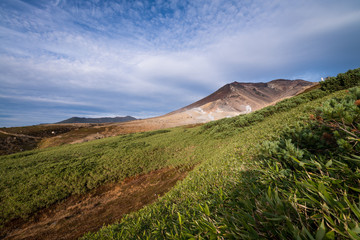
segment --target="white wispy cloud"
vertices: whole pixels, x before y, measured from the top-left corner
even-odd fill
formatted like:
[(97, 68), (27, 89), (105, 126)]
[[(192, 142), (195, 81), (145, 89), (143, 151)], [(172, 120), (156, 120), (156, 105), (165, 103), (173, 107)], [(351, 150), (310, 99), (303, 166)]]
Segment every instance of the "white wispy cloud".
[[(84, 103), (103, 113), (108, 114), (129, 111), (136, 114), (136, 107), (141, 115), (152, 114), (156, 108), (159, 115), (190, 103), (212, 92), (226, 83), (233, 81), (267, 81), (276, 78), (306, 77), (313, 81), (323, 74), (330, 75), (358, 66), (360, 33), (355, 28), (360, 25), (360, 4), (357, 0), (333, 1), (320, 0), (282, 1), (278, 0), (230, 1), (221, 0), (207, 1), (124, 1), (120, 3), (115, 1), (40, 1), (33, 4), (18, 0), (5, 0), (0, 3), (0, 83), (2, 87), (1, 94), (8, 97), (11, 90), (21, 89), (22, 95), (14, 95), (19, 101), (36, 100), (57, 104)], [(112, 101), (122, 103), (110, 105)], [(6, 112), (8, 108), (0, 110)]]
[(10, 95), (0, 94), (0, 98), (7, 99), (14, 99), (22, 101), (40, 102), (49, 103), (53, 103), (69, 105), (86, 106), (92, 106), (94, 105), (87, 103), (89, 102), (80, 102), (75, 100), (63, 98), (56, 97), (54, 98), (49, 97), (45, 98), (46, 97), (27, 96), (22, 96)]

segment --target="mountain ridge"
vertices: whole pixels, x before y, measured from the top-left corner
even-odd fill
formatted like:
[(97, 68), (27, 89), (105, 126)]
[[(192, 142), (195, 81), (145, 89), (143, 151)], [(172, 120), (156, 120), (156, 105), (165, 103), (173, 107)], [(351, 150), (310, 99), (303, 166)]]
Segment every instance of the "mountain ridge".
[(115, 123), (132, 121), (137, 119), (131, 116), (126, 116), (124, 117), (108, 117), (94, 118), (76, 117), (72, 117), (68, 119), (58, 122), (55, 124), (74, 123)]

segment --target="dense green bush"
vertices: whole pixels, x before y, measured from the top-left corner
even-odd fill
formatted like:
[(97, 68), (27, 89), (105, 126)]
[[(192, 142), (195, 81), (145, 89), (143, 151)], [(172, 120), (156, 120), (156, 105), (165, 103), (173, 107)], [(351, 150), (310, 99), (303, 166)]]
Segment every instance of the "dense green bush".
[(263, 188), (262, 194), (256, 197), (260, 200), (256, 203), (257, 211), (263, 213), (255, 215), (260, 232), (269, 237), (274, 235), (299, 239), (360, 239), (360, 203), (359, 199), (360, 185), (360, 100), (360, 88), (350, 89), (349, 95), (343, 99), (333, 99), (324, 103), (311, 118), (312, 120), (305, 124), (299, 124), (295, 129), (287, 129), (278, 140), (263, 143), (259, 157), (265, 169), (259, 180), (259, 188)]
[(347, 89), (351, 87), (359, 86), (360, 84), (360, 67), (356, 69), (350, 70), (345, 73), (341, 73), (336, 76), (338, 77), (330, 77), (325, 80), (325, 81), (320, 82), (321, 86), (321, 89), (327, 91), (336, 91), (338, 90)]

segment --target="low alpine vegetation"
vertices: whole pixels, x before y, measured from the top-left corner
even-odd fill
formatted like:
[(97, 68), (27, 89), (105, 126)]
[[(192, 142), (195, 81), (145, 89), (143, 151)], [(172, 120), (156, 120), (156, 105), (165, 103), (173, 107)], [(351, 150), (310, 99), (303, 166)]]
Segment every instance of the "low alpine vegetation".
[(324, 81), (320, 82), (322, 90), (327, 91), (333, 92), (336, 91), (346, 89), (357, 86), (360, 84), (360, 68), (356, 68), (358, 69), (353, 69), (348, 71), (345, 73), (340, 73), (335, 77), (330, 77), (328, 78)]
[(342, 99), (334, 98), (324, 103), (322, 107), (318, 109), (309, 122), (301, 123), (295, 128), (285, 130), (278, 140), (264, 142), (260, 150), (261, 166), (265, 169), (259, 179), (258, 186), (262, 186), (264, 190), (259, 196), (253, 196), (259, 199), (256, 203), (256, 219), (258, 224), (257, 228), (267, 237), (280, 236), (284, 238), (305, 239), (337, 239), (341, 238), (358, 239), (360, 232), (359, 222), (360, 218), (360, 203), (359, 199), (360, 185), (360, 107), (357, 101), (360, 99), (360, 88), (355, 88), (350, 90), (348, 95)]

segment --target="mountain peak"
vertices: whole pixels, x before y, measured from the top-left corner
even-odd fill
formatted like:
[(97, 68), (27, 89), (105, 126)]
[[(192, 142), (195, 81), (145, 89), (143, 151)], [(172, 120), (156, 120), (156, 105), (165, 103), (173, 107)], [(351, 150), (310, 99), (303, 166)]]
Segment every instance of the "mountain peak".
[(204, 122), (214, 120), (226, 117), (230, 117), (254, 111), (274, 103), (285, 98), (294, 96), (308, 88), (314, 85), (314, 83), (298, 79), (296, 80), (277, 79), (264, 83), (263, 82), (257, 83), (250, 83), (252, 82), (243, 83), (235, 81), (225, 85), (210, 95), (194, 103), (169, 114), (186, 113), (193, 121)]

